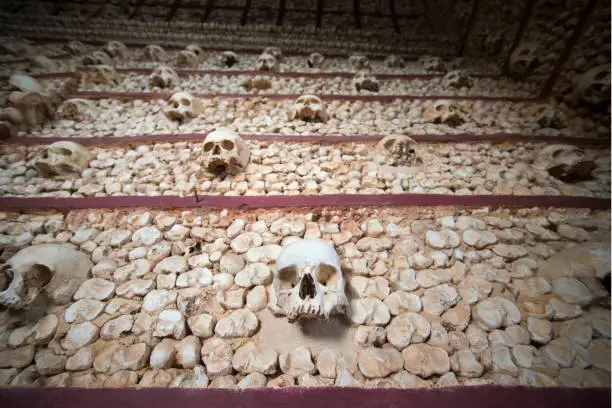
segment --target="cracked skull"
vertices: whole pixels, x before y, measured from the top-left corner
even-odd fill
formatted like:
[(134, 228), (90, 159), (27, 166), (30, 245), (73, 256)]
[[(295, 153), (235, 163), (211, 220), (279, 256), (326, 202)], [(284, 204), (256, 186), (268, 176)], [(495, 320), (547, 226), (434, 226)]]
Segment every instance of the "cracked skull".
[(325, 122), (328, 120), (328, 116), (325, 105), (320, 98), (315, 95), (302, 95), (297, 99), (292, 107), (289, 111), (289, 120), (302, 120), (308, 122)]
[(411, 138), (405, 135), (389, 135), (379, 141), (376, 146), (376, 150), (386, 156), (389, 160), (388, 164), (395, 166), (413, 166), (421, 163), (421, 160), (416, 151), (417, 143)]
[(610, 101), (611, 78), (610, 69), (610, 64), (596, 66), (583, 74), (584, 75), (579, 76), (574, 87), (573, 94), (574, 102), (583, 102), (592, 105), (597, 105)]
[(257, 70), (262, 71), (279, 71), (279, 66), (278, 60), (273, 54), (263, 53), (258, 57), (256, 65)]
[(48, 300), (55, 304), (65, 304), (69, 302), (80, 285), (89, 277), (89, 273), (93, 265), (88, 256), (68, 246), (53, 244), (42, 244), (28, 247), (21, 250), (9, 259), (0, 269), (0, 274), (5, 287), (0, 288), (0, 305), (15, 309), (23, 309), (32, 304), (41, 293), (45, 294)]
[(245, 141), (235, 132), (227, 128), (219, 128), (207, 135), (202, 147), (202, 157), (204, 166), (210, 173), (221, 174), (226, 173), (235, 174), (245, 169), (248, 163), (250, 156), (250, 145)]
[(362, 90), (367, 90), (373, 92), (378, 92), (380, 87), (378, 81), (375, 76), (365, 70), (363, 70), (358, 72), (355, 76), (353, 80), (353, 84), (355, 88), (358, 92)]
[(89, 164), (94, 157), (88, 150), (78, 143), (66, 141), (62, 141), (53, 143), (47, 147), (34, 159), (33, 164), (37, 171), (44, 177), (65, 176), (73, 174), (80, 174)]
[(194, 118), (198, 116), (202, 107), (202, 102), (197, 98), (193, 97), (190, 93), (182, 91), (174, 94), (170, 97), (167, 103), (168, 106), (164, 112), (167, 118), (171, 120), (181, 120), (189, 118)]
[(149, 77), (149, 83), (151, 87), (168, 88), (174, 87), (180, 85), (180, 80), (178, 75), (175, 70), (169, 67), (165, 66), (161, 66), (156, 68)]
[(443, 86), (447, 88), (454, 88), (458, 89), (463, 88), (469, 88), (473, 85), (473, 81), (468, 75), (463, 72), (458, 70), (448, 72), (443, 78), (442, 81)]
[(141, 60), (152, 61), (166, 61), (168, 57), (167, 52), (159, 45), (152, 44), (146, 46), (142, 51), (140, 57)]
[(544, 169), (553, 177), (565, 182), (569, 183), (588, 180), (596, 166), (595, 161), (589, 159), (583, 150), (575, 146), (567, 145), (550, 145), (543, 148), (538, 154), (534, 163), (536, 167)]
[(310, 68), (319, 68), (322, 66), (325, 59), (324, 55), (320, 53), (315, 52), (315, 53), (310, 54), (307, 59), (307, 63)]
[(285, 314), (290, 322), (302, 317), (312, 317), (328, 319), (332, 313), (344, 313), (348, 302), (345, 293), (345, 283), (342, 273), (340, 259), (333, 246), (323, 241), (303, 239), (292, 243), (283, 248), (277, 260), (272, 287), (270, 307), (275, 314)]
[(534, 43), (528, 43), (520, 45), (511, 53), (509, 65), (510, 70), (513, 74), (520, 75), (528, 74), (530, 72), (537, 66), (539, 62), (537, 57), (538, 45)]
[(239, 61), (238, 58), (237, 54), (231, 51), (224, 51), (219, 57), (219, 65), (223, 67), (229, 68), (235, 65)]
[(459, 109), (455, 105), (448, 101), (437, 101), (424, 111), (422, 116), (426, 121), (437, 124), (445, 124), (454, 127), (459, 126), (465, 123), (465, 119)]

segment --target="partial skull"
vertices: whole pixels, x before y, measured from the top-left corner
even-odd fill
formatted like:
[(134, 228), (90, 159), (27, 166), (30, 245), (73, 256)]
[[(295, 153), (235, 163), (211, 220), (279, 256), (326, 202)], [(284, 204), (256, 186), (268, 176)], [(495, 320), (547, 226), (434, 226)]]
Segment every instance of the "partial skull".
[(198, 62), (200, 62), (204, 56), (204, 53), (202, 49), (199, 45), (195, 44), (190, 44), (185, 47), (185, 50), (191, 52), (197, 56)]
[(596, 167), (595, 161), (588, 158), (583, 150), (575, 146), (567, 145), (550, 145), (543, 148), (538, 154), (534, 163), (536, 167), (544, 169), (552, 176), (567, 183), (589, 180), (592, 172)]
[(165, 66), (160, 66), (153, 71), (149, 77), (149, 83), (151, 87), (168, 88), (174, 87), (180, 85), (180, 80), (178, 75), (175, 70), (169, 67)]
[(426, 55), (419, 58), (418, 62), (422, 65), (426, 72), (446, 72), (448, 68), (443, 59), (439, 57), (431, 56)]
[(469, 88), (473, 86), (473, 81), (470, 76), (463, 72), (464, 71), (455, 70), (447, 73), (442, 79), (442, 83), (445, 88), (454, 88), (458, 89), (463, 88)]
[(110, 56), (106, 52), (100, 51), (95, 51), (88, 55), (83, 57), (81, 61), (83, 65), (88, 66), (97, 65), (101, 65), (112, 66), (114, 62)]
[(376, 146), (376, 150), (384, 155), (390, 160), (385, 162), (394, 166), (413, 166), (423, 163), (417, 152), (417, 143), (411, 138), (405, 135), (388, 135), (379, 141)]
[(217, 174), (236, 174), (239, 172), (244, 171), (248, 163), (250, 156), (250, 145), (240, 137), (239, 134), (227, 128), (219, 128), (208, 134), (202, 146), (202, 153), (203, 165), (209, 172)]
[(294, 321), (301, 317), (310, 318), (314, 317), (328, 319), (332, 313), (345, 313), (347, 302), (345, 291), (345, 283), (342, 273), (340, 259), (333, 246), (323, 241), (303, 239), (284, 246), (277, 260), (271, 294), (270, 309), (276, 314), (286, 315), (289, 321)]
[(396, 55), (391, 55), (387, 56), (384, 62), (385, 66), (389, 67), (390, 68), (401, 68), (405, 67), (405, 63), (404, 59), (400, 56)]
[(194, 118), (198, 116), (202, 108), (202, 101), (194, 97), (189, 92), (182, 91), (172, 95), (168, 101), (168, 105), (164, 113), (169, 120), (175, 120), (180, 121), (189, 118)]
[(267, 47), (263, 50), (262, 54), (268, 54), (272, 55), (279, 61), (281, 60), (282, 56), (282, 51), (280, 48), (271, 46), (272, 47)]
[(94, 156), (84, 147), (78, 143), (66, 141), (62, 141), (53, 143), (41, 151), (39, 155), (34, 158), (33, 165), (42, 177), (68, 176), (76, 174), (79, 175), (87, 167)]
[(610, 64), (595, 66), (577, 78), (573, 91), (572, 96), (574, 103), (582, 102), (591, 105), (597, 105), (610, 102), (611, 78)]
[(324, 55), (320, 53), (315, 52), (310, 54), (307, 59), (307, 63), (310, 68), (319, 68), (322, 66), (325, 59)]
[(159, 45), (152, 44), (144, 47), (140, 55), (140, 60), (151, 61), (165, 61), (168, 59), (168, 55), (166, 51)]
[(224, 51), (219, 57), (219, 65), (223, 67), (229, 68), (235, 65), (239, 60), (237, 54), (231, 51)]
[(105, 65), (97, 65), (88, 67), (83, 73), (83, 82), (85, 86), (96, 84), (103, 85), (118, 85), (120, 81), (119, 75), (113, 66)]
[(5, 281), (10, 282), (0, 293), (0, 305), (13, 309), (24, 309), (31, 305), (42, 292), (52, 304), (65, 304), (71, 301), (72, 297), (80, 285), (89, 278), (89, 273), (93, 265), (88, 256), (68, 246), (53, 244), (42, 244), (28, 247), (21, 250), (9, 259), (0, 269), (0, 274), (5, 276)]
[(180, 68), (196, 68), (199, 64), (199, 58), (194, 52), (186, 50), (181, 50), (177, 55), (175, 59), (175, 65)]
[(328, 116), (325, 105), (321, 99), (315, 95), (301, 95), (295, 102), (289, 112), (289, 120), (296, 120), (296, 119), (308, 122), (325, 122), (328, 120)]
[(123, 59), (127, 57), (129, 53), (128, 47), (124, 44), (118, 41), (110, 41), (104, 46), (103, 51), (105, 52), (110, 56), (115, 59)]
[(258, 90), (266, 90), (272, 88), (272, 81), (270, 77), (257, 75), (254, 77), (248, 77), (242, 84), (247, 91)]
[(64, 44), (63, 49), (72, 55), (82, 55), (86, 50), (86, 45), (81, 42), (76, 40), (72, 40), (66, 44)]
[(370, 67), (370, 62), (368, 57), (364, 55), (351, 55), (348, 60), (352, 68), (358, 71), (361, 70), (369, 69)]
[(375, 76), (368, 71), (362, 70), (357, 73), (353, 79), (353, 84), (355, 88), (358, 92), (362, 90), (367, 90), (373, 92), (378, 92), (380, 87), (379, 83)]
[(257, 70), (262, 71), (279, 71), (280, 63), (279, 65), (278, 60), (273, 54), (263, 53), (258, 57), (256, 65)]
[(534, 43), (525, 43), (517, 47), (512, 53), (510, 57), (509, 68), (511, 73), (517, 75), (524, 75), (533, 71), (539, 63), (537, 52), (538, 52), (538, 44)]
[(58, 118), (74, 120), (75, 121), (82, 121), (90, 118), (93, 110), (93, 105), (92, 101), (86, 99), (76, 98), (72, 98), (74, 99), (69, 99), (62, 103), (56, 112), (55, 116)]
[(464, 115), (462, 113), (459, 108), (449, 101), (442, 100), (444, 101), (437, 101), (424, 111), (422, 116), (426, 121), (437, 124), (445, 124), (449, 126), (454, 127), (462, 125), (465, 121)]

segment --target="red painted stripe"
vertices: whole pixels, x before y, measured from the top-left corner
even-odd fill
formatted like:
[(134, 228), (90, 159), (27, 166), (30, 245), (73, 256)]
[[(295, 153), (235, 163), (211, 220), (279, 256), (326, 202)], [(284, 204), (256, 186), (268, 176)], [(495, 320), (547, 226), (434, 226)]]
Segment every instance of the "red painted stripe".
[(315, 207), (359, 207), (370, 206), (383, 207), (387, 206), (398, 207), (420, 206), (424, 207), (441, 206), (464, 207), (537, 207), (610, 209), (611, 199), (576, 196), (523, 196), (501, 195), (452, 195), (430, 194), (332, 194), (328, 195), (279, 195), (257, 196), (216, 196), (206, 195), (186, 197), (168, 196), (123, 196), (68, 198), (34, 197), (0, 197), (0, 210), (41, 209), (54, 209), (64, 211), (79, 209), (107, 209), (143, 207), (152, 208), (193, 208), (198, 207), (240, 209)]

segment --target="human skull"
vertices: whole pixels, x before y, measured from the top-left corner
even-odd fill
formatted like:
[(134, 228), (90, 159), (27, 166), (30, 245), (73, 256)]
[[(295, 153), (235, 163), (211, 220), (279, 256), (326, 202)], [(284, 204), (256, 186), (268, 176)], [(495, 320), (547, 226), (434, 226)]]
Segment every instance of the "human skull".
[(454, 88), (458, 89), (463, 88), (468, 88), (472, 87), (473, 83), (472, 79), (467, 74), (463, 72), (458, 70), (448, 72), (443, 78), (442, 81), (442, 85), (446, 88)]
[(70, 119), (76, 121), (81, 121), (90, 118), (93, 110), (93, 106), (92, 101), (84, 99), (78, 98), (73, 98), (65, 101), (61, 104), (56, 113), (56, 118)]
[(239, 62), (237, 54), (231, 51), (224, 51), (219, 57), (219, 65), (223, 67), (229, 68)]
[(525, 43), (517, 47), (511, 54), (509, 65), (510, 72), (516, 75), (522, 75), (527, 74), (532, 71), (538, 64), (538, 56), (537, 58), (538, 45), (534, 43)]
[(64, 44), (63, 49), (72, 55), (81, 55), (85, 52), (86, 48), (85, 44), (81, 42), (76, 40), (72, 40), (66, 44)]
[(144, 47), (141, 53), (140, 58), (141, 60), (150, 61), (165, 61), (168, 59), (168, 55), (166, 51), (159, 45), (152, 44)]
[(105, 65), (97, 65), (95, 66), (89, 66), (83, 73), (83, 81), (86, 87), (93, 84), (108, 85), (115, 85), (119, 84), (120, 80), (119, 75), (113, 66)]
[(405, 67), (405, 62), (403, 58), (399, 56), (395, 55), (390, 55), (388, 56), (387, 56), (384, 62), (386, 67), (393, 68), (401, 68)]
[(153, 71), (149, 77), (149, 83), (151, 87), (168, 88), (174, 87), (179, 85), (180, 81), (179, 77), (175, 70), (167, 66), (160, 66)]
[(79, 174), (88, 166), (90, 161), (93, 159), (93, 155), (84, 147), (78, 143), (67, 141), (62, 141), (53, 143), (41, 151), (33, 160), (33, 165), (36, 169), (43, 177), (66, 176), (75, 174)]
[(103, 51), (113, 58), (118, 59), (125, 59), (128, 55), (129, 51), (128, 47), (124, 44), (118, 41), (110, 41), (104, 46)]
[(376, 150), (381, 153), (389, 159), (388, 164), (395, 166), (413, 166), (421, 163), (421, 159), (416, 152), (417, 144), (413, 139), (405, 135), (388, 135), (379, 141), (376, 146)]
[(17, 74), (13, 74), (9, 79), (9, 85), (14, 88), (22, 92), (36, 92), (41, 93), (45, 90), (38, 80), (29, 76), (25, 75)]
[(466, 122), (459, 108), (449, 101), (444, 100), (434, 102), (431, 106), (424, 111), (422, 116), (426, 121), (437, 124), (445, 124), (454, 127), (459, 126)]
[(235, 132), (227, 128), (219, 128), (208, 134), (203, 143), (202, 150), (203, 167), (210, 172), (215, 174), (224, 173), (235, 174), (241, 171), (244, 171), (249, 161), (250, 155), (250, 145), (245, 141)]
[(289, 120), (295, 120), (297, 119), (308, 122), (325, 122), (328, 120), (328, 116), (325, 105), (320, 98), (315, 95), (301, 95), (295, 102), (289, 112)]
[(35, 126), (42, 123), (47, 118), (52, 117), (53, 111), (53, 107), (47, 97), (43, 94), (36, 92), (20, 92), (16, 91), (11, 93), (9, 96), (9, 104), (19, 110), (26, 123), (30, 126)]
[(301, 317), (310, 318), (314, 317), (328, 319), (332, 313), (344, 313), (348, 302), (345, 293), (345, 283), (342, 273), (340, 259), (333, 246), (323, 241), (317, 240), (301, 239), (283, 247), (277, 259), (271, 293), (270, 309), (276, 314), (286, 315), (289, 321), (294, 321)]
[(263, 53), (258, 57), (256, 65), (257, 70), (262, 71), (279, 71), (279, 65), (278, 60), (275, 56), (271, 54)]
[(204, 53), (202, 49), (199, 45), (195, 44), (190, 44), (185, 47), (185, 50), (191, 52), (195, 55), (196, 55), (198, 62), (200, 62), (204, 55)]
[(189, 118), (194, 118), (198, 116), (202, 108), (202, 101), (194, 97), (189, 92), (182, 91), (172, 95), (168, 101), (168, 105), (164, 113), (169, 120), (175, 120), (180, 121)]
[(325, 59), (324, 55), (320, 53), (315, 52), (310, 54), (307, 59), (307, 63), (310, 68), (319, 68), (322, 66)]
[(357, 73), (353, 79), (353, 84), (358, 92), (362, 90), (362, 89), (367, 90), (373, 92), (378, 92), (380, 87), (378, 81), (374, 75), (367, 71), (363, 70)]
[(575, 146), (554, 144), (556, 145), (549, 145), (540, 150), (534, 162), (535, 167), (544, 169), (552, 176), (567, 183), (582, 181), (590, 179), (592, 171), (596, 168), (596, 163), (588, 158), (583, 150)]
[(31, 305), (42, 292), (52, 304), (65, 304), (71, 301), (72, 297), (80, 285), (89, 278), (89, 273), (93, 265), (88, 256), (70, 246), (51, 244), (42, 244), (28, 247), (19, 251), (0, 267), (0, 275), (5, 276), (3, 280), (8, 283), (8, 287), (1, 288), (0, 297), (0, 305), (13, 309), (24, 309)]
[(250, 77), (245, 80), (242, 85), (246, 88), (247, 91), (258, 90), (266, 90), (272, 88), (272, 82), (270, 77), (260, 76), (259, 74), (254, 77)]
[(445, 63), (440, 57), (430, 56), (421, 56), (418, 61), (423, 67), (427, 72), (444, 72), (448, 69)]
[(591, 105), (598, 105), (604, 103), (609, 103), (610, 99), (611, 81), (610, 64), (600, 65), (592, 68), (580, 76), (579, 76), (573, 89), (572, 97), (575, 103), (582, 102)]
[(101, 65), (112, 66), (113, 62), (112, 58), (106, 53), (102, 51), (95, 51), (88, 55), (83, 57), (81, 61), (83, 65), (87, 66), (96, 65)]
[(198, 66), (199, 62), (199, 58), (194, 52), (186, 50), (181, 50), (177, 55), (175, 59), (175, 66), (182, 68), (194, 68)]
[(281, 60), (282, 56), (282, 51), (280, 48), (276, 47), (267, 47), (263, 50), (262, 54), (268, 54), (272, 55), (279, 61)]
[(358, 70), (370, 69), (370, 62), (367, 56), (361, 55), (350, 55), (348, 61), (349, 59), (349, 63), (353, 69)]

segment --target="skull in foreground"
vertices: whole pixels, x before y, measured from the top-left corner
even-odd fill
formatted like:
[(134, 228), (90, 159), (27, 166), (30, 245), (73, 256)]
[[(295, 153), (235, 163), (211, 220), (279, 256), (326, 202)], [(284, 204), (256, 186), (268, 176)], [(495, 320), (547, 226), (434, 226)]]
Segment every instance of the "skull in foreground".
[(303, 239), (292, 243), (283, 248), (276, 262), (276, 268), (272, 288), (270, 308), (276, 314), (286, 315), (289, 321), (294, 321), (300, 317), (328, 319), (332, 313), (344, 313), (348, 302), (344, 291), (345, 283), (342, 275), (340, 259), (333, 247), (324, 241)]
[(417, 144), (411, 137), (404, 135), (389, 135), (379, 141), (376, 146), (376, 150), (387, 157), (389, 164), (395, 166), (413, 166), (423, 163), (416, 150)]
[(168, 119), (177, 121), (189, 118), (194, 118), (198, 116), (202, 107), (202, 103), (200, 99), (193, 97), (190, 93), (182, 91), (174, 94), (171, 97), (168, 101), (168, 105), (164, 113)]
[(596, 166), (595, 161), (589, 159), (586, 155), (584, 151), (575, 146), (565, 145), (549, 145), (542, 149), (537, 156), (535, 162), (536, 166), (545, 169), (551, 176), (568, 183), (588, 180)]
[(85, 148), (80, 144), (68, 141), (60, 141), (50, 145), (41, 152), (34, 160), (34, 166), (43, 177), (64, 176), (75, 174), (79, 174), (88, 166), (90, 161), (93, 159), (93, 155)]
[(296, 101), (293, 106), (289, 111), (289, 120), (294, 120), (299, 119), (308, 122), (326, 122), (328, 118), (325, 105), (320, 98), (315, 95), (301, 95)]
[(28, 308), (42, 292), (47, 296), (48, 300), (55, 304), (64, 304), (69, 302), (77, 289), (89, 276), (90, 271), (93, 265), (88, 256), (68, 246), (53, 244), (42, 244), (28, 247), (21, 250), (8, 260), (0, 269), (0, 274), (3, 279), (3, 283), (8, 284), (0, 294), (0, 305), (10, 308), (17, 309)]
[(237, 133), (227, 128), (219, 128), (207, 135), (202, 148), (203, 165), (209, 172), (217, 174), (222, 173), (226, 173), (235, 174), (245, 169), (248, 163), (250, 155), (250, 148), (247, 142), (242, 139)]

